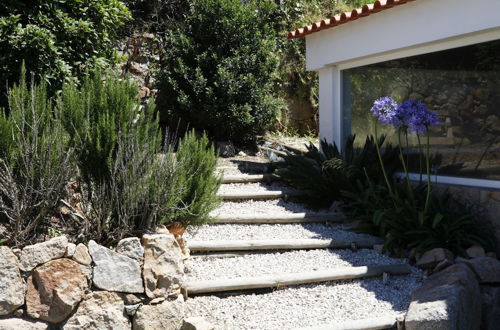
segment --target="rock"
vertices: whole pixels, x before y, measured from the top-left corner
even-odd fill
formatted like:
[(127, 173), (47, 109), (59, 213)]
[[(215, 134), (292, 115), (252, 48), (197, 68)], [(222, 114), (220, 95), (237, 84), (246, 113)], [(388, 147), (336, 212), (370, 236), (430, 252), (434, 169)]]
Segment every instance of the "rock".
[(67, 248), (65, 255), (65, 257), (72, 257), (75, 253), (76, 249), (76, 245), (73, 243), (68, 243)]
[(405, 318), (405, 326), (407, 330), (436, 329), (434, 330), (449, 329), (466, 330), (479, 329), (480, 318), (478, 316), (481, 312), (481, 297), (479, 291), (479, 286), (472, 271), (465, 264), (455, 264), (438, 273), (431, 276), (412, 295), (412, 299)]
[(130, 237), (130, 238), (126, 238), (119, 241), (117, 245), (116, 252), (129, 257), (138, 261), (142, 262), (144, 255), (144, 250), (138, 237)]
[(102, 246), (91, 240), (88, 247), (94, 263), (93, 276), (93, 284), (98, 288), (104, 290), (131, 293), (140, 293), (144, 292), (143, 282), (141, 276), (141, 271), (139, 263), (135, 260), (112, 251)]
[(181, 329), (182, 330), (215, 330), (215, 327), (209, 323), (204, 319), (201, 317), (190, 317), (185, 319), (184, 320)]
[(236, 150), (234, 146), (231, 142), (223, 141), (219, 142), (217, 142), (217, 150), (219, 155), (223, 157), (231, 157), (235, 156), (236, 152)]
[(238, 151), (238, 156), (242, 157), (246, 157), (247, 155), (245, 152), (241, 151), (239, 153)]
[(500, 324), (500, 287), (481, 286), (482, 307), (481, 329), (488, 330), (493, 330), (498, 329), (498, 325)]
[(139, 304), (129, 305), (125, 305), (125, 310), (127, 315), (130, 316), (134, 316), (136, 313), (139, 307), (140, 307), (144, 304), (141, 303), (137, 303)]
[(184, 279), (184, 266), (182, 260), (182, 253), (178, 243), (172, 234), (154, 234), (152, 235), (144, 235), (142, 240), (145, 251), (144, 258), (143, 275), (146, 293), (149, 298), (175, 296), (180, 293), (180, 289)]
[(25, 287), (20, 272), (17, 258), (10, 248), (4, 246), (0, 246), (0, 315), (7, 315), (16, 310), (16, 309), (24, 304), (24, 295)]
[(76, 246), (74, 256), (73, 254), (72, 259), (79, 263), (83, 265), (91, 265), (92, 261), (92, 259), (88, 251), (88, 248), (82, 243), (81, 243)]
[(487, 255), (485, 256), (497, 259), (497, 256), (495, 252), (489, 252), (485, 254)]
[(20, 308), (16, 310), (12, 313), (13, 316), (18, 317), (22, 317), (24, 314), (24, 309)]
[(62, 258), (65, 254), (67, 249), (68, 241), (66, 236), (59, 236), (49, 240), (45, 242), (27, 246), (22, 249), (20, 260), (20, 266), (21, 270), (26, 271), (30, 271), (37, 266), (44, 263), (57, 258)]
[(18, 329), (27, 330), (44, 330), (49, 329), (49, 325), (42, 321), (36, 320), (30, 320), (19, 318), (8, 318), (6, 319), (0, 319), (0, 330), (20, 330)]
[(446, 259), (442, 261), (433, 269), (434, 274), (436, 272), (438, 272), (452, 265), (454, 263)]
[(436, 248), (426, 252), (421, 256), (417, 260), (416, 264), (419, 268), (426, 269), (434, 269), (438, 264), (444, 260), (447, 260), (453, 263), (454, 257), (452, 252), (446, 249), (442, 248)]
[(104, 291), (94, 291), (86, 296), (79, 306), (76, 312), (68, 320), (64, 325), (62, 329), (65, 330), (79, 330), (83, 329), (90, 330), (110, 329), (117, 330), (129, 330), (131, 326), (130, 322), (126, 314), (123, 300), (116, 293)]
[(27, 313), (30, 317), (37, 318), (53, 323), (57, 323), (61, 322), (69, 316), (84, 297), (85, 291), (88, 287), (87, 278), (80, 268), (79, 264), (69, 259), (63, 258), (50, 261), (36, 268), (28, 279), (28, 288), (26, 298)]
[(480, 246), (476, 245), (471, 247), (466, 250), (466, 254), (471, 258), (476, 258), (485, 257), (485, 254), (486, 256), (484, 249)]
[(119, 295), (124, 301), (125, 305), (133, 305), (141, 303), (143, 303), (147, 300), (148, 300), (147, 296), (143, 294), (123, 294), (123, 293)]
[(471, 268), (478, 278), (480, 283), (485, 284), (491, 284), (500, 283), (500, 261), (496, 259), (488, 257), (484, 257), (480, 258), (476, 258), (463, 261)]
[(154, 330), (158, 329), (167, 330), (178, 330), (182, 325), (184, 314), (184, 303), (182, 298), (174, 301), (164, 301), (163, 303), (155, 305), (142, 305), (137, 311), (133, 320), (133, 330)]

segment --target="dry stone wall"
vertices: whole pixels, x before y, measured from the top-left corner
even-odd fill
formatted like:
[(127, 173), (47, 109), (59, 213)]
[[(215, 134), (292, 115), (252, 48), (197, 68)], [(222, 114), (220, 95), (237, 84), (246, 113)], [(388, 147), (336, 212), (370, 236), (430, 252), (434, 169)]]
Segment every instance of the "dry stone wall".
[(19, 257), (8, 247), (0, 246), (0, 329), (49, 329), (54, 327), (64, 329), (182, 329), (184, 323), (184, 300), (180, 292), (184, 279), (184, 268), (182, 251), (175, 237), (170, 233), (163, 231), (158, 234), (144, 235), (142, 240), (136, 237), (126, 238), (120, 241), (114, 251), (91, 240), (87, 245), (70, 243), (64, 235), (45, 242), (28, 246), (17, 252)]

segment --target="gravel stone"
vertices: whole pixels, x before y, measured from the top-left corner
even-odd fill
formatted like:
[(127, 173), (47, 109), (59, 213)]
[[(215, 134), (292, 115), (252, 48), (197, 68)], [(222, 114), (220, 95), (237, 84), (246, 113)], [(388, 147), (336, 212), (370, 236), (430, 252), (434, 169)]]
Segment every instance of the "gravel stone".
[(316, 250), (296, 250), (283, 252), (250, 254), (230, 258), (204, 257), (191, 258), (186, 265), (186, 270), (190, 280), (212, 280), (224, 278), (233, 278), (268, 275), (273, 274), (301, 272), (306, 272), (344, 267), (405, 263), (405, 259), (394, 259), (370, 249), (361, 249), (356, 252), (349, 250), (318, 249)]
[(347, 230), (347, 226), (343, 224), (332, 224), (328, 226), (318, 223), (307, 223), (303, 224), (225, 224), (203, 225), (199, 227), (190, 227), (184, 236), (187, 241), (192, 240), (200, 241), (229, 240), (264, 239), (270, 240), (275, 239), (324, 239), (353, 240), (372, 237), (368, 235), (351, 232)]
[(248, 200), (237, 202), (228, 201), (222, 203), (222, 205), (211, 213), (212, 216), (220, 215), (229, 216), (236, 216), (277, 215), (286, 215), (296, 213), (307, 213), (311, 214), (322, 213), (331, 213), (327, 210), (321, 210), (315, 211), (308, 209), (301, 204), (293, 202), (285, 201), (278, 199), (271, 200)]
[(388, 284), (383, 284), (381, 278), (345, 281), (330, 282), (281, 288), (267, 294), (251, 294), (219, 298), (215, 296), (200, 296), (186, 300), (187, 316), (201, 316), (214, 325), (216, 329), (289, 329), (325, 325), (329, 323), (382, 316), (395, 316), (406, 311), (409, 304), (410, 293), (419, 286), (419, 275), (416, 271), (409, 276), (391, 276)]
[(277, 191), (290, 192), (294, 192), (297, 190), (290, 187), (276, 182), (270, 183), (235, 183), (225, 184), (221, 185), (219, 189), (219, 193), (245, 193), (262, 192)]

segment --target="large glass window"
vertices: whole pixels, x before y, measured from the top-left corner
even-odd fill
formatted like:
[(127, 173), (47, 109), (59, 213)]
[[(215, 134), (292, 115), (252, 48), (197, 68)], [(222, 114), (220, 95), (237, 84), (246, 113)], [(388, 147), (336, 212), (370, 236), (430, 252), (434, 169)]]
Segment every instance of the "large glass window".
[[(364, 135), (373, 134), (373, 119), (370, 110), (374, 100), (382, 96), (391, 96), (400, 102), (406, 99), (420, 100), (440, 115), (441, 126), (432, 128), (430, 140), (433, 152), (433, 170), (435, 174), (500, 180), (500, 40), (490, 42), (439, 52), (406, 58), (350, 69), (343, 71), (343, 94), (344, 132), (358, 135), (358, 142), (364, 141)], [(394, 132), (388, 127), (382, 128), (379, 124), (379, 131), (387, 134), (395, 141)], [(416, 146), (416, 136), (409, 135), (408, 140), (410, 145)], [(414, 157), (413, 168), (417, 169), (418, 157)], [(412, 154), (417, 154), (418, 149), (414, 146)]]

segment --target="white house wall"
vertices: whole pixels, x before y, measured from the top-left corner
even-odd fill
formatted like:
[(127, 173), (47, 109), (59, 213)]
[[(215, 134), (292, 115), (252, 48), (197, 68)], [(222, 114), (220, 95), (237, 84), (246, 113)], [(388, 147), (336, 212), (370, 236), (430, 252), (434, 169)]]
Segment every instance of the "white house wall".
[(364, 65), (400, 57), (415, 55), (493, 40), (500, 38), (500, 0), (419, 0), (399, 6), (338, 26), (306, 36), (307, 62), (307, 69), (317, 71), (329, 65), (336, 65), (340, 68), (352, 67), (358, 65)]

